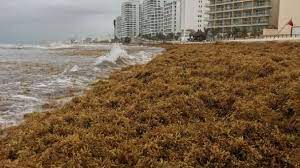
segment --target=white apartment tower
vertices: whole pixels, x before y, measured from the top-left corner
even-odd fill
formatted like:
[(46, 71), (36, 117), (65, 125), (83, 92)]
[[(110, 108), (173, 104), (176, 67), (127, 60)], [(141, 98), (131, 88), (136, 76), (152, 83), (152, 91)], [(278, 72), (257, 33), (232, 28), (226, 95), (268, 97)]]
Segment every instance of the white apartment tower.
[(177, 21), (177, 32), (181, 33), (181, 40), (187, 40), (188, 37), (189, 39), (189, 34), (193, 31), (204, 30), (207, 26), (207, 17), (208, 19), (207, 8), (208, 0), (177, 0), (177, 16), (178, 14)]
[(141, 2), (139, 8), (140, 8), (139, 15), (139, 20), (140, 18), (139, 23), (139, 30), (140, 30), (139, 34), (140, 36), (144, 35), (144, 34), (143, 30), (144, 32), (143, 25), (144, 17), (143, 6)]
[(198, 24), (199, 22), (198, 26), (200, 30), (205, 31), (205, 29), (208, 29), (209, 13), (209, 0), (199, 0), (198, 18)]
[(140, 5), (139, 0), (128, 0), (122, 3), (121, 12), (122, 25), (121, 32), (121, 38), (129, 37), (132, 38), (139, 36), (140, 32)]
[(162, 33), (163, 31), (163, 4), (161, 0), (144, 0), (142, 4), (142, 10), (141, 15), (142, 13), (142, 27), (141, 25), (142, 31), (142, 35), (146, 35), (155, 36), (159, 33)]
[(177, 22), (176, 24), (177, 18), (177, 11), (176, 13), (177, 7), (177, 1), (175, 0), (166, 0), (164, 1), (163, 14), (163, 31), (165, 35), (171, 34), (172, 32), (175, 36), (177, 30), (176, 25), (177, 27)]

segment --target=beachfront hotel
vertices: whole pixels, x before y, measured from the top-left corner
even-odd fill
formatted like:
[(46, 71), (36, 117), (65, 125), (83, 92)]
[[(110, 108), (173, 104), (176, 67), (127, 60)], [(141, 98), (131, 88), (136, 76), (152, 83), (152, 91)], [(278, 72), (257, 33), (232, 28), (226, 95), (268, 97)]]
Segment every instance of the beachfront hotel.
[(292, 28), (286, 25), (291, 19), (294, 23), (293, 32), (295, 34), (300, 34), (300, 28), (296, 26), (300, 24), (300, 14), (299, 10), (300, 2), (299, 0), (210, 0), (210, 4), (207, 6), (210, 8), (209, 15), (209, 23), (208, 28), (217, 30), (220, 33), (225, 33), (231, 32), (235, 29), (244, 30), (248, 32), (252, 32), (254, 31), (261, 32), (265, 35), (290, 34)]
[(180, 38), (182, 41), (186, 41), (188, 39), (191, 32), (195, 32), (199, 30), (204, 31), (208, 24), (208, 12), (209, 8), (207, 7), (208, 3), (208, 0), (169, 0), (164, 2), (164, 34), (168, 34), (171, 33), (176, 34), (180, 34)]
[(175, 0), (171, 0), (173, 1), (164, 1), (163, 10), (163, 16), (164, 14), (163, 21), (163, 30), (164, 34), (171, 34), (171, 33), (175, 35), (176, 33), (177, 27), (176, 17), (177, 19), (177, 13), (176, 9), (177, 5), (177, 1)]
[(141, 35), (155, 36), (158, 34), (163, 32), (163, 2), (160, 0), (144, 0), (141, 5), (141, 11), (142, 9), (141, 16), (142, 20), (141, 21)]
[(209, 3), (209, 0), (199, 0), (199, 4), (198, 19), (198, 24), (199, 22), (198, 27), (201, 29), (199, 30), (205, 31), (208, 27), (209, 14), (208, 16), (209, 9), (208, 7)]
[(210, 0), (210, 4), (207, 6), (210, 8), (209, 15), (209, 29), (217, 29), (221, 33), (233, 32), (233, 28), (237, 28), (241, 30), (246, 30), (247, 32), (255, 30), (257, 31), (261, 31), (266, 28), (271, 27), (276, 27), (277, 23), (278, 7), (279, 0)]
[[(117, 25), (121, 27), (121, 33), (120, 37), (123, 38), (129, 37), (132, 38), (139, 36), (140, 30), (140, 5), (139, 0), (129, 0), (127, 1), (122, 3), (121, 12), (121, 23), (117, 23), (122, 25)], [(120, 17), (115, 20), (120, 21)]]
[(177, 0), (177, 32), (181, 34), (181, 39), (182, 41), (186, 41), (188, 39), (191, 32), (194, 31), (194, 32), (199, 30), (204, 31), (205, 28), (207, 28), (208, 22), (208, 7), (207, 9), (208, 1), (206, 0)]

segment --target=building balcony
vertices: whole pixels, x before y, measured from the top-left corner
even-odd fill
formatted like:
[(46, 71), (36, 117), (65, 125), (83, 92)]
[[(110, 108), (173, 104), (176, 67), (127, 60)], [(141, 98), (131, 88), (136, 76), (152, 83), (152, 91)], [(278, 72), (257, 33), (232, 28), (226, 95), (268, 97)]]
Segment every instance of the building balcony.
[(261, 9), (266, 8), (271, 9), (272, 7), (271, 3), (263, 3), (265, 4), (260, 4), (252, 6), (237, 6), (229, 8), (224, 8), (226, 7), (222, 8), (212, 9), (212, 7), (208, 13), (209, 14), (221, 13), (226, 12), (241, 11), (252, 9)]
[(212, 1), (208, 4), (205, 6), (210, 7), (225, 5), (234, 4), (240, 3), (251, 2), (254, 0), (215, 0), (217, 1), (213, 2)]
[(246, 27), (261, 26), (267, 26), (271, 23), (267, 22), (254, 22), (252, 23), (240, 23), (224, 24), (211, 24), (207, 27), (210, 28), (226, 28), (241, 27)]
[(250, 18), (263, 17), (267, 17), (271, 16), (271, 15), (267, 13), (265, 14), (261, 14), (247, 15), (233, 16), (221, 17), (209, 18), (209, 21), (215, 21), (226, 20), (237, 19)]

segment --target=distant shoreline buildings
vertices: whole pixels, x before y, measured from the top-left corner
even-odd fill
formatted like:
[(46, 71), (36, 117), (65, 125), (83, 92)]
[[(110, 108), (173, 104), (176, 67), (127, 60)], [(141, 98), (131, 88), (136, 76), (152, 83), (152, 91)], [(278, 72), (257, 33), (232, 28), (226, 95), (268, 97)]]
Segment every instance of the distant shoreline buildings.
[[(174, 39), (185, 41), (190, 38), (190, 34), (199, 31), (204, 32), (208, 30), (213, 34), (217, 34), (221, 36), (231, 36), (235, 33), (240, 32), (252, 33), (269, 35), (286, 34), (290, 34), (290, 28), (286, 24), (292, 19), (295, 24), (300, 24), (300, 13), (297, 8), (300, 6), (300, 0), (142, 0), (126, 0), (121, 7), (121, 15), (116, 18), (114, 22), (115, 26), (115, 37), (118, 39), (128, 38), (133, 39), (141, 37), (150, 39), (158, 36), (162, 36)], [(295, 25), (293, 33), (300, 33), (300, 28)]]
[(208, 0), (145, 0), (141, 1), (137, 0), (128, 0), (123, 2), (121, 6), (121, 16), (118, 16), (114, 21), (115, 31), (115, 37), (119, 39), (123, 39), (127, 37), (133, 39), (139, 37), (152, 38), (160, 35), (172, 37), (178, 36), (181, 40), (187, 40), (190, 32), (199, 30), (204, 31), (208, 24), (207, 20), (208, 16), (207, 9), (208, 11)]

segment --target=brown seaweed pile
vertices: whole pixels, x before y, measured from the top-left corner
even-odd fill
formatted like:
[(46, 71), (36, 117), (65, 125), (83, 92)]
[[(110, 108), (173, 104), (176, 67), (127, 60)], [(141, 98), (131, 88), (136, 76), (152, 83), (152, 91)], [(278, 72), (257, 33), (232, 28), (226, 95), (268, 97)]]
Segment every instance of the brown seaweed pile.
[(114, 73), (108, 80), (97, 82), (84, 96), (75, 98), (62, 108), (49, 112), (31, 114), (24, 123), (19, 126), (0, 131), (0, 165), (7, 167), (238, 167), (299, 167), (300, 150), (299, 145), (300, 85), (300, 43), (251, 43), (247, 44), (233, 43), (215, 43), (217, 44), (167, 46), (168, 50), (146, 65), (133, 66)]

